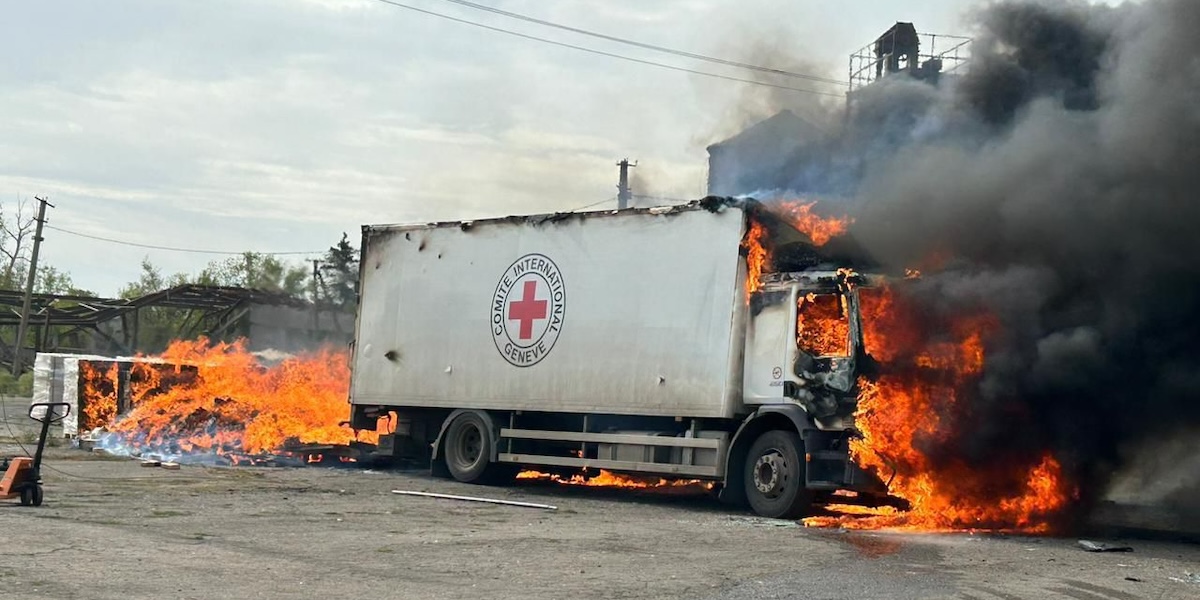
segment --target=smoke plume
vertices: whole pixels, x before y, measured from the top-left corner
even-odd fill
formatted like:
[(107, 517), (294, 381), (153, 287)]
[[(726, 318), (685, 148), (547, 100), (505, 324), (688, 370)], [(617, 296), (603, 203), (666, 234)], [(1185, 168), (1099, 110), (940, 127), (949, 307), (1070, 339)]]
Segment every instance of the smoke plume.
[[(851, 232), (874, 258), (890, 268), (925, 267), (926, 277), (913, 290), (924, 311), (936, 316), (987, 310), (1000, 321), (998, 332), (987, 341), (987, 368), (970, 401), (969, 420), (930, 452), (953, 452), (981, 465), (1013, 453), (1053, 451), (1079, 486), (1084, 500), (1097, 500), (1119, 468), (1140, 449), (1173, 431), (1195, 431), (1200, 422), (1200, 94), (1200, 1), (1151, 0), (1112, 8), (1073, 2), (1005, 2), (992, 4), (975, 15), (978, 32), (968, 73), (937, 87), (894, 76), (864, 91), (838, 140), (804, 152), (764, 187), (846, 196), (858, 219)], [(821, 165), (819, 180), (797, 174), (812, 173), (814, 161)]]

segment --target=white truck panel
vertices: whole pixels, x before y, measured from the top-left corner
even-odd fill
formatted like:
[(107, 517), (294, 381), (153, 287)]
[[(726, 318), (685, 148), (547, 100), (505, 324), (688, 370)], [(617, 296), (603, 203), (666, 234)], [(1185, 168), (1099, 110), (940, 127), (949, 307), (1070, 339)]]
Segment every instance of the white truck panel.
[(746, 222), (742, 207), (726, 205), (716, 212), (693, 206), (664, 210), (587, 213), (411, 227), (365, 227), (361, 286), (351, 389), (352, 403), (408, 407), (468, 408), (685, 417), (730, 418), (742, 411), (741, 384), (745, 302), (745, 266), (738, 253)]

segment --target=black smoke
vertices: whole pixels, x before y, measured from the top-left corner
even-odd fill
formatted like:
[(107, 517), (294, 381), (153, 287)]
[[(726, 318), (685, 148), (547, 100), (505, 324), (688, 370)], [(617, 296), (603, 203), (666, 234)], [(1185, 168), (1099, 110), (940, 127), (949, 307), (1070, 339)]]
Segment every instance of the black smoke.
[[(969, 72), (938, 87), (892, 77), (864, 92), (839, 138), (826, 142), (825, 189), (847, 196), (857, 219), (850, 233), (879, 261), (897, 272), (938, 259), (912, 296), (931, 316), (990, 311), (1001, 323), (1000, 333), (989, 337), (986, 372), (970, 397), (969, 424), (939, 448), (980, 465), (1016, 453), (1055, 452), (1088, 501), (1097, 499), (1131, 453), (1169, 433), (1200, 432), (1200, 2), (1194, 0), (1152, 0), (1118, 7), (1099, 7), (1077, 2), (1000, 2), (974, 15), (978, 31)], [(777, 178), (798, 194), (812, 190), (789, 173), (811, 173), (813, 163), (801, 156)]]

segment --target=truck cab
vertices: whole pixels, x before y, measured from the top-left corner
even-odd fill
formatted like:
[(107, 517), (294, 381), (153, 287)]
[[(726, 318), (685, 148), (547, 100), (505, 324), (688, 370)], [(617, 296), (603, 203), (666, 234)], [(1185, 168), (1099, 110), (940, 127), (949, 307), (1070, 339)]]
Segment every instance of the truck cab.
[(762, 288), (751, 296), (744, 378), (745, 402), (748, 407), (770, 404), (795, 404), (803, 408), (819, 430), (852, 430), (857, 393), (856, 380), (858, 366), (865, 354), (859, 305), (858, 286), (867, 283), (867, 278), (849, 271), (815, 271), (766, 275)]
[[(846, 269), (771, 273), (761, 277), (761, 287), (750, 296), (743, 378), (744, 404), (753, 413), (736, 437), (765, 436), (773, 426), (785, 433), (773, 435), (773, 444), (755, 444), (747, 448), (745, 460), (732, 456), (724, 493), (728, 500), (748, 501), (757, 513), (792, 517), (803, 512), (817, 494), (843, 489), (874, 495), (886, 495), (886, 488), (873, 474), (860, 470), (849, 457), (849, 441), (856, 433), (853, 416), (857, 407), (858, 379), (872, 362), (864, 347), (859, 288), (873, 283), (872, 279)], [(803, 477), (803, 485), (793, 493), (786, 485), (788, 476)], [(789, 456), (793, 454), (803, 465), (791, 466)], [(743, 486), (732, 485), (740, 477), (745, 481)], [(741, 474), (734, 472), (743, 463)]]

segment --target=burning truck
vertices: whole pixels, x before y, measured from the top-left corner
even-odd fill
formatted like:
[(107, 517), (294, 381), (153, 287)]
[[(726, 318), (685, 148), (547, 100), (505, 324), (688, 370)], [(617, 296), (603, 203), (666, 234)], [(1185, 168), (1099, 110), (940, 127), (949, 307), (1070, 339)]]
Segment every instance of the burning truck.
[(520, 467), (565, 471), (594, 470), (712, 481), (726, 502), (743, 503), (767, 518), (806, 515), (815, 497), (841, 491), (883, 500), (888, 492), (879, 478), (850, 459), (861, 373), (868, 369), (859, 292), (873, 280), (827, 260), (812, 238), (829, 236), (810, 227), (804, 234), (788, 220), (752, 200), (709, 198), (676, 207), (524, 217), (413, 226), (366, 226), (363, 230), (361, 294), (351, 369), (351, 428), (373, 431), (387, 418), (381, 449), (395, 456), (431, 460), (434, 470), (464, 482), (493, 482), (513, 477)]

